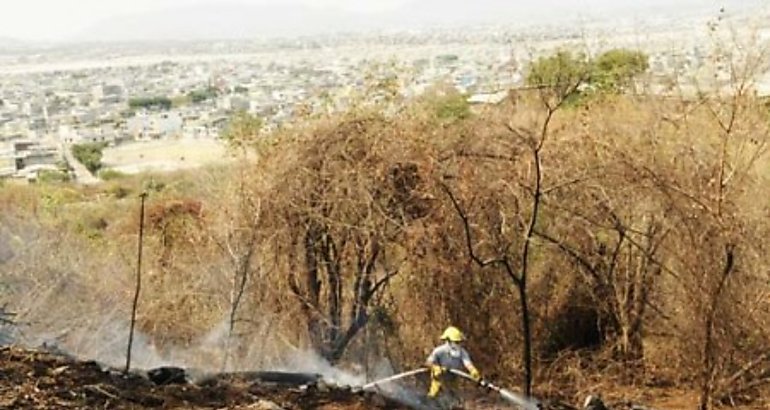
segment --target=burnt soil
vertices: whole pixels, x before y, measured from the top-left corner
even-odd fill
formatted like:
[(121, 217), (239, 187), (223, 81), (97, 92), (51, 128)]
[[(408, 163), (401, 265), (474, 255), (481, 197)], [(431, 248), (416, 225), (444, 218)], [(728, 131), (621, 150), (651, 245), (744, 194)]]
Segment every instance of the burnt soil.
[(234, 376), (209, 378), (204, 382), (195, 384), (189, 383), (158, 385), (141, 373), (130, 373), (126, 375), (116, 369), (109, 369), (95, 362), (81, 361), (48, 352), (3, 346), (0, 350), (0, 409), (141, 409), (146, 408), (169, 409), (271, 409), (263, 401), (269, 401), (287, 410), (322, 409), (330, 410), (397, 409), (408, 408), (372, 393), (356, 393), (348, 389), (324, 389), (313, 387), (289, 386), (244, 379)]

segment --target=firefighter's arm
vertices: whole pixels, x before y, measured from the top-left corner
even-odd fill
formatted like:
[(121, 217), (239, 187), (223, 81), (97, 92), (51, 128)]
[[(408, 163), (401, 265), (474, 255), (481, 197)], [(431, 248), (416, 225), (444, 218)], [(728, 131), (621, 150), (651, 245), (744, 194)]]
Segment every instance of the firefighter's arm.
[(435, 350), (428, 358), (426, 362), (427, 367), (430, 369), (431, 375), (433, 379), (439, 378), (445, 371), (445, 369), (437, 363), (436, 355)]
[(469, 354), (465, 350), (463, 353), (463, 363), (466, 368), (474, 381), (479, 382), (482, 380), (481, 375), (479, 371), (473, 363), (470, 358)]

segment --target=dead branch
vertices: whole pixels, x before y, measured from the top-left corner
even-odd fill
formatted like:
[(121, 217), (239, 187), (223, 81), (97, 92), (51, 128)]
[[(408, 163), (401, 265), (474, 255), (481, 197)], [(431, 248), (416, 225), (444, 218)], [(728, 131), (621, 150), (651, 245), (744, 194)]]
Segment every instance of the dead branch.
[(770, 352), (765, 352), (753, 360), (748, 362), (732, 375), (719, 383), (719, 387), (716, 391), (716, 396), (728, 396), (733, 390), (737, 388), (739, 380), (747, 374), (761, 365), (770, 359)]

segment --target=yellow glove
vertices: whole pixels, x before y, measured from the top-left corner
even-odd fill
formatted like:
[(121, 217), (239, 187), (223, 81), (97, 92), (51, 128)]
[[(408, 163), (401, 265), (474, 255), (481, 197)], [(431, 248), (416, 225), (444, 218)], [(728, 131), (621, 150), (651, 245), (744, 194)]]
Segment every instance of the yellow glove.
[(474, 381), (479, 382), (481, 381), (481, 375), (479, 371), (474, 367), (470, 367), (470, 375), (473, 379)]
[(434, 365), (432, 366), (431, 367), (431, 374), (432, 378), (436, 379), (440, 377), (445, 371), (444, 368), (438, 365)]

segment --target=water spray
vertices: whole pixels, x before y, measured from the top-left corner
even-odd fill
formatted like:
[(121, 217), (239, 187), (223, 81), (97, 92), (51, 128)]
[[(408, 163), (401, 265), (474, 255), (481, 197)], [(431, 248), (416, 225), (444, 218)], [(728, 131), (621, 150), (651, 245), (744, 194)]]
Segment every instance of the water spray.
[(500, 394), (502, 398), (509, 402), (518, 406), (525, 410), (539, 410), (542, 408), (540, 403), (537, 400), (520, 395), (503, 388), (497, 386), (484, 380), (477, 382), (470, 374), (454, 369), (448, 369), (449, 372), (458, 376), (479, 384), (483, 387), (495, 391)]

